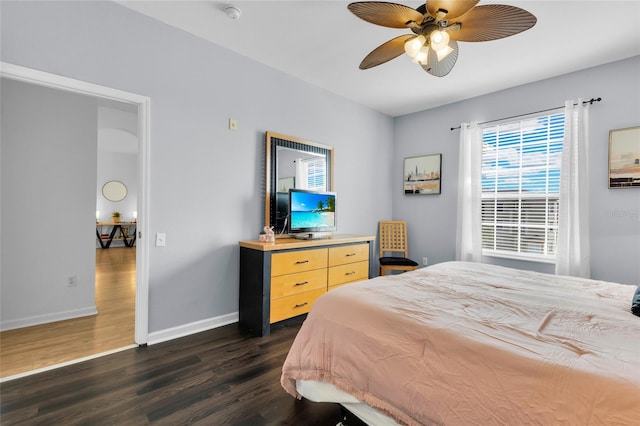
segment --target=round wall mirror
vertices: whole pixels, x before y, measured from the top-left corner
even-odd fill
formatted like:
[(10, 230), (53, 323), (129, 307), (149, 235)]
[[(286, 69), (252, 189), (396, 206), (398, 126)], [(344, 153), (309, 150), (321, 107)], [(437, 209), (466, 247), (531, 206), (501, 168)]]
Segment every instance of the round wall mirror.
[(109, 181), (103, 185), (102, 190), (103, 195), (107, 200), (116, 202), (122, 200), (126, 197), (127, 193), (127, 188), (122, 182), (118, 181)]

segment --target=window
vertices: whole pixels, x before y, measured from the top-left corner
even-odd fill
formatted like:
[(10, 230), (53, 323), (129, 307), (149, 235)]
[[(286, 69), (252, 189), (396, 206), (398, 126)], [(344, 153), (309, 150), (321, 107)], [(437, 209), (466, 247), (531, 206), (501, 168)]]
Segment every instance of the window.
[(302, 164), (304, 168), (304, 176), (306, 176), (306, 189), (313, 190), (325, 190), (326, 161), (324, 157), (319, 157), (302, 160)]
[(554, 261), (557, 243), (560, 175), (561, 159), (564, 136), (564, 113), (557, 113), (514, 122), (483, 127), (482, 176), (482, 234), (483, 254), (541, 261)]

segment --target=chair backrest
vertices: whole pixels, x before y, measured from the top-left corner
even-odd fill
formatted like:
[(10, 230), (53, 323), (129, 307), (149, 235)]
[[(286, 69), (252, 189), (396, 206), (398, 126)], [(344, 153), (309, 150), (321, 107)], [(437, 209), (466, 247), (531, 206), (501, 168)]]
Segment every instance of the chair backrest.
[(380, 249), (380, 257), (383, 257), (383, 253), (388, 252), (402, 252), (404, 257), (408, 257), (407, 229), (406, 221), (379, 221)]

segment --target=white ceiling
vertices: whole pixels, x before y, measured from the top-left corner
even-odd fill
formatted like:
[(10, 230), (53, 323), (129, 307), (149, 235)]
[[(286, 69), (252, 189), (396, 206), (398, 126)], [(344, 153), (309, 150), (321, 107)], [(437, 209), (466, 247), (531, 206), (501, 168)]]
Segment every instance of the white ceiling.
[[(614, 1), (577, 0), (569, 1), (540, 0), (536, 1), (481, 1), (480, 4), (510, 4), (523, 8), (536, 16), (538, 21), (532, 29), (506, 39), (477, 43), (460, 43), (458, 61), (449, 75), (439, 78), (426, 73), (405, 55), (369, 70), (358, 70), (359, 63), (369, 52), (387, 40), (411, 32), (372, 25), (358, 18), (347, 10), (348, 1), (329, 0), (269, 1), (124, 1), (118, 3), (315, 85), (391, 116), (402, 115), (622, 59), (640, 54), (640, 0)], [(242, 10), (239, 19), (230, 19), (223, 10), (230, 3)], [(395, 1), (411, 7), (420, 6), (420, 1)]]

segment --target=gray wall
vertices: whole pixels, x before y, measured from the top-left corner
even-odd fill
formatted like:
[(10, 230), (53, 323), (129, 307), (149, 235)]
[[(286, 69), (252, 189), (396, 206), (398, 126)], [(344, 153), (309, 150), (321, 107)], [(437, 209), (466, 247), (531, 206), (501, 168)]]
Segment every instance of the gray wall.
[[(183, 32), (109, 2), (1, 2), (1, 57), (3, 61), (148, 96), (151, 100), (150, 195), (150, 236), (160, 231), (167, 234), (167, 247), (150, 247), (149, 331), (153, 332), (234, 312), (238, 309), (239, 252), (237, 240), (256, 238), (263, 226), (264, 156), (264, 132), (270, 130), (335, 147), (335, 188), (341, 200), (338, 222), (340, 232), (375, 234), (378, 220), (391, 217), (391, 171), (388, 164), (392, 154), (393, 123), (392, 119)], [(226, 121), (231, 117), (238, 120), (238, 131), (228, 131)], [(95, 221), (95, 180), (92, 205), (87, 220)], [(23, 232), (36, 234), (38, 230), (27, 228)], [(44, 178), (38, 168), (33, 172)]]
[[(443, 107), (400, 117), (395, 120), (393, 170), (396, 183), (393, 190), (393, 218), (407, 220), (410, 231), (410, 253), (417, 259), (428, 256), (431, 264), (454, 259), (455, 255), (458, 156), (459, 131), (448, 130), (462, 122), (491, 120), (563, 105), (566, 99), (602, 97), (602, 102), (593, 104), (590, 111), (590, 195), (591, 269), (593, 278), (632, 284), (640, 284), (640, 189), (607, 189), (609, 130), (640, 125), (640, 56), (629, 59), (451, 104)], [(402, 194), (400, 181), (403, 157), (442, 152), (442, 194), (435, 196), (410, 196)], [(501, 260), (495, 262), (507, 266), (553, 272), (553, 265)]]
[[(2, 79), (1, 95), (1, 183), (2, 202), (1, 221), (1, 322), (4, 329), (95, 313), (94, 291), (95, 271), (95, 234), (91, 232), (95, 225), (95, 197), (97, 153), (97, 109), (95, 99)], [(69, 276), (77, 277), (77, 287), (67, 287)]]

